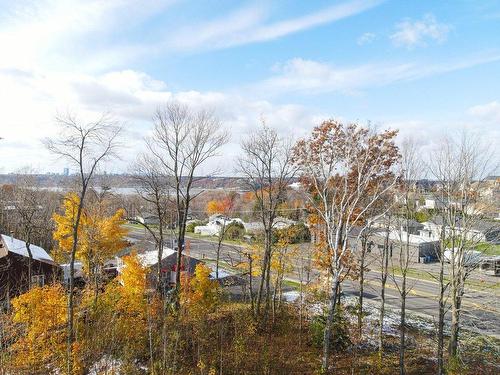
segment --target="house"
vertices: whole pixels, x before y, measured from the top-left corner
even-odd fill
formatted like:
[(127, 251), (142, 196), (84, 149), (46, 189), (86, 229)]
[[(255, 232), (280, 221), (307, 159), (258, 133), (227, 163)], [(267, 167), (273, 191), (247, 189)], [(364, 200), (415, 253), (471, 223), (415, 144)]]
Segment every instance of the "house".
[(42, 286), (56, 280), (60, 280), (62, 276), (61, 268), (59, 266), (43, 248), (32, 244), (30, 246), (30, 250), (32, 254), (31, 273), (31, 279), (29, 279), (29, 266), (30, 258), (24, 241), (2, 234), (0, 238), (0, 301), (8, 301), (12, 298), (25, 292), (33, 285)]
[[(284, 229), (296, 224), (297, 224), (297, 222), (293, 220), (279, 216), (274, 219), (274, 223), (273, 228), (276, 229)], [(243, 225), (247, 233), (254, 233), (264, 231), (264, 226), (262, 222), (260, 221), (256, 221), (254, 222), (242, 222)]]
[[(79, 261), (75, 261), (74, 264), (74, 285), (77, 287), (83, 287), (85, 284), (85, 276), (83, 268), (83, 263)], [(65, 285), (69, 285), (70, 275), (70, 264), (68, 263), (66, 264), (61, 264), (61, 266), (63, 273), (63, 278)]]
[(425, 198), (425, 202), (423, 206), (422, 207), (426, 209), (430, 209), (434, 210), (437, 209), (441, 209), (445, 208), (445, 202), (435, 198)]
[(226, 227), (230, 224), (235, 222), (238, 223), (243, 224), (242, 220), (238, 218), (229, 218), (219, 214), (210, 216), (209, 221), (206, 225), (196, 226), (193, 233), (208, 236), (218, 236), (223, 227)]
[(159, 219), (158, 215), (153, 214), (149, 213), (145, 213), (147, 214), (135, 216), (134, 219), (136, 221), (143, 224), (148, 225), (159, 225)]
[(459, 219), (453, 228), (445, 222), (444, 223), (441, 217), (437, 216), (432, 221), (421, 223), (424, 225), (424, 229), (429, 232), (435, 237), (439, 238), (444, 227), (445, 236), (450, 236), (454, 229), (456, 234), (459, 236), (463, 235), (466, 240), (477, 242), (487, 242), (496, 243), (500, 242), (500, 227), (497, 223), (483, 220), (475, 220), (470, 225), (466, 225)]
[[(177, 270), (177, 251), (166, 247), (163, 250), (161, 264), (161, 270), (163, 277), (163, 281), (167, 287), (171, 287), (175, 285)], [(148, 277), (148, 284), (150, 289), (156, 289), (158, 257), (158, 250), (151, 250), (138, 253), (138, 258), (142, 265), (150, 270)], [(188, 276), (193, 276), (196, 267), (201, 261), (195, 258), (183, 254), (181, 264), (181, 274)], [(117, 270), (118, 274), (122, 272), (124, 265), (123, 259), (117, 256), (116, 260)]]
[(256, 222), (248, 222), (243, 223), (245, 231), (248, 233), (255, 233), (260, 232), (264, 230), (264, 226), (262, 222), (254, 221)]
[(296, 221), (283, 217), (279, 216), (275, 218), (273, 228), (276, 229), (285, 229), (293, 225), (297, 224), (297, 222)]
[(390, 218), (384, 216), (375, 219), (371, 219), (370, 222), (372, 227), (375, 228), (386, 229), (389, 220), (389, 228), (395, 230), (402, 230), (411, 234), (418, 235), (421, 231), (425, 229), (424, 225), (415, 220), (410, 219), (410, 220), (399, 218), (394, 217)]
[[(431, 261), (436, 259), (440, 248), (440, 242), (434, 238), (430, 238), (417, 234), (412, 234), (402, 230), (390, 229), (388, 235), (388, 239), (390, 251), (390, 257), (398, 258), (400, 249), (408, 243), (409, 247), (408, 252), (410, 257), (410, 261), (418, 263)], [(384, 247), (387, 234), (386, 230), (378, 229), (369, 237), (369, 252), (371, 252), (373, 256), (378, 256), (377, 248), (380, 252)]]

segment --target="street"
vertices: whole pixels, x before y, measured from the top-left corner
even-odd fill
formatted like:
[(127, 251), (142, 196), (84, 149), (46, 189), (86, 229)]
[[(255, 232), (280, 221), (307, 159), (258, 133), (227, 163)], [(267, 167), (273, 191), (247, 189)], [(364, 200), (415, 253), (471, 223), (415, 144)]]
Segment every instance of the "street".
[[(496, 279), (492, 278), (497, 284), (496, 288), (487, 287), (481, 288), (467, 288), (462, 303), (462, 317), (464, 326), (473, 331), (484, 333), (500, 338), (500, 307), (498, 286)], [(438, 300), (439, 284), (434, 281), (407, 277), (407, 285), (411, 290), (407, 297), (407, 310), (412, 313), (420, 314), (437, 322), (438, 316)], [(217, 246), (214, 241), (196, 238), (185, 238), (188, 243), (186, 251), (190, 256), (201, 259), (215, 259)], [(379, 302), (380, 273), (373, 269), (365, 274), (364, 298)], [(401, 277), (389, 275), (386, 286), (386, 303), (394, 309), (398, 309), (400, 304), (400, 297), (397, 286), (401, 284)], [(230, 265), (234, 265), (241, 261), (241, 255), (238, 249), (239, 245), (222, 244), (220, 254), (221, 261)], [(300, 270), (302, 266), (309, 262), (302, 259), (295, 259), (292, 261), (294, 270), (287, 275), (287, 279), (300, 282)], [(345, 280), (342, 286), (344, 293), (355, 295), (359, 293), (358, 281)], [(129, 237), (136, 239), (144, 239), (144, 230), (137, 228), (130, 228)], [(320, 274), (313, 269), (310, 274), (310, 279), (315, 280)], [(302, 244), (301, 246), (310, 246), (310, 244)]]

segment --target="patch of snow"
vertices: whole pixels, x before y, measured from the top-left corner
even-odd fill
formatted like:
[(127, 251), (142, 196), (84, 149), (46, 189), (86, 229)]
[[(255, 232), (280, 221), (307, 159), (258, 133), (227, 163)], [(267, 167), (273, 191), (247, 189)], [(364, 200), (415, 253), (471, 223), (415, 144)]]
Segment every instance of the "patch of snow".
[(88, 374), (90, 375), (113, 374), (121, 374), (122, 361), (115, 359), (108, 355), (104, 355), (104, 356), (92, 365), (89, 370)]
[[(230, 276), (233, 274), (219, 267), (219, 279), (225, 278)], [(209, 265), (212, 270), (212, 271), (210, 274), (210, 278), (212, 279), (216, 279), (216, 265), (214, 264), (209, 264)]]
[(291, 290), (283, 293), (283, 297), (286, 302), (295, 302), (299, 300), (300, 298), (300, 294), (299, 292), (295, 290)]

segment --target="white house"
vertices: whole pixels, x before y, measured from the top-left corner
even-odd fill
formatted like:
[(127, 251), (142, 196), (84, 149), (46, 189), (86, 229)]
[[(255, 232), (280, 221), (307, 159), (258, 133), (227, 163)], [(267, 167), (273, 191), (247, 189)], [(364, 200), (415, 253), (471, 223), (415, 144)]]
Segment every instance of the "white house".
[(196, 226), (193, 233), (208, 236), (218, 236), (223, 227), (226, 227), (230, 224), (235, 222), (244, 225), (243, 221), (238, 218), (229, 218), (222, 215), (213, 215), (209, 218), (209, 222), (205, 225), (201, 226)]
[[(479, 229), (467, 228), (462, 228), (458, 223), (454, 229), (455, 233), (460, 236), (463, 235), (466, 240), (478, 242), (482, 242), (487, 241), (487, 239), (485, 231)], [(439, 218), (434, 219), (438, 222), (427, 222), (421, 223), (424, 225), (424, 229), (428, 231), (433, 237), (440, 238), (443, 227)], [(453, 228), (447, 225), (444, 225), (444, 230), (445, 236), (450, 236), (453, 232)]]

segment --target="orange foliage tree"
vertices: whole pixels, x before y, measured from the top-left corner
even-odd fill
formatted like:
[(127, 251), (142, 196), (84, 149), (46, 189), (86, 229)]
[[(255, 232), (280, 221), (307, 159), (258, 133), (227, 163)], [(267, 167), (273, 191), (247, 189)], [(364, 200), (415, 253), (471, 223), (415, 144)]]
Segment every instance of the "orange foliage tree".
[(365, 214), (396, 182), (396, 177), (393, 172), (394, 165), (399, 161), (399, 153), (394, 141), (397, 131), (377, 132), (371, 129), (364, 128), (356, 124), (345, 124), (332, 120), (324, 122), (313, 130), (311, 137), (297, 142), (294, 151), (294, 162), (300, 170), (303, 185), (307, 188), (311, 212), (316, 215), (317, 225), (323, 233), (321, 240), (329, 259), (329, 271), (332, 277), (329, 309), (326, 327), (324, 332), (322, 369), (325, 373), (328, 369), (330, 349), (331, 331), (342, 275), (349, 263), (348, 259), (352, 248), (349, 242), (354, 228), (359, 227)]

